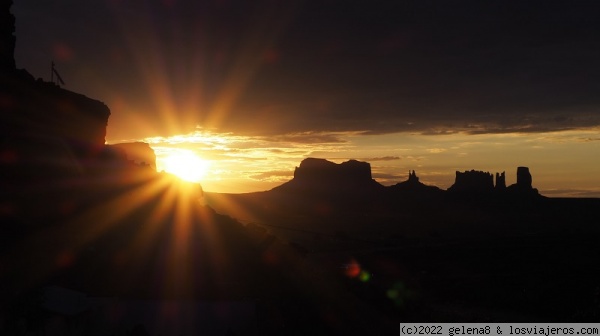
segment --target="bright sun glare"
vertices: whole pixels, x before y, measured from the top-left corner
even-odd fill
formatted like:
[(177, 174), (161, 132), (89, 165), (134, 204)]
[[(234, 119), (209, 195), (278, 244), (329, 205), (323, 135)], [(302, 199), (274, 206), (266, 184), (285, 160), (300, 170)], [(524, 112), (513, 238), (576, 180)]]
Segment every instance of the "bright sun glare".
[(200, 158), (191, 151), (180, 151), (169, 155), (163, 159), (166, 172), (176, 175), (182, 179), (193, 182), (198, 182), (206, 175), (208, 168), (208, 162)]

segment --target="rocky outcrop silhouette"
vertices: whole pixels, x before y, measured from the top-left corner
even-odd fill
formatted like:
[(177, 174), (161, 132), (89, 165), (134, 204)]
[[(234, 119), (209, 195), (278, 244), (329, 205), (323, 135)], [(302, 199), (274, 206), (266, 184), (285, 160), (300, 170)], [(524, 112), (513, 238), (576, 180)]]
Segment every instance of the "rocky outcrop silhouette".
[(505, 172), (500, 173), (496, 173), (496, 182), (495, 189), (498, 190), (502, 190), (506, 189), (506, 187)]
[(25, 70), (16, 68), (14, 56), (15, 42), (15, 19), (10, 10), (13, 1), (2, 0), (0, 4), (0, 201), (10, 204), (12, 215), (41, 218), (66, 215), (65, 208), (73, 209), (78, 204), (92, 204), (103, 193), (107, 194), (149, 174), (139, 174), (139, 167), (128, 162), (126, 155), (105, 145), (106, 129), (111, 112), (103, 102), (63, 88), (54, 83), (35, 78)]
[(13, 1), (2, 1), (0, 32), (0, 68), (0, 131), (3, 136), (3, 144), (10, 144), (12, 137), (26, 137), (30, 135), (53, 138), (64, 143), (72, 149), (73, 154), (84, 161), (94, 152), (98, 152), (105, 143), (106, 129), (110, 111), (104, 103), (60, 87), (54, 83), (37, 80), (25, 70), (16, 69), (14, 56), (15, 38), (13, 34), (15, 23), (14, 17), (9, 10)]
[(371, 173), (371, 168), (369, 163), (352, 160), (337, 164), (324, 159), (308, 158), (302, 161), (299, 167), (295, 167), (294, 178), (290, 181), (274, 189), (280, 191), (311, 192), (330, 194), (350, 192), (361, 193), (371, 193), (379, 190), (383, 190), (383, 186), (373, 180)]
[[(105, 147), (106, 131), (110, 110), (104, 103), (75, 92), (62, 88), (56, 84), (35, 78), (25, 70), (16, 68), (14, 56), (15, 42), (15, 19), (10, 10), (13, 1), (2, 1), (0, 11), (0, 155), (0, 183), (6, 193), (13, 194), (29, 185), (36, 186), (47, 184), (58, 185), (64, 180), (71, 180), (98, 174), (100, 169), (107, 166), (106, 159), (118, 159), (118, 156), (110, 155)], [(77, 182), (78, 186), (84, 182)]]
[(456, 171), (455, 183), (447, 190), (452, 192), (467, 193), (475, 193), (490, 192), (494, 190), (493, 176), (492, 173), (480, 171), (473, 170), (462, 172)]
[(537, 189), (532, 187), (532, 176), (530, 172), (528, 167), (517, 167), (517, 182), (507, 188), (508, 193), (514, 197), (533, 196), (539, 196), (539, 193)]
[(148, 166), (155, 170), (156, 170), (156, 156), (154, 150), (147, 143), (141, 142), (134, 142), (130, 143), (121, 143), (109, 145), (111, 148), (122, 151), (127, 160), (138, 166)]
[(529, 167), (518, 167), (517, 170), (517, 186), (524, 189), (528, 189), (532, 188), (532, 177), (529, 171)]
[(488, 172), (478, 171), (474, 170), (462, 172), (456, 172), (456, 178), (455, 183), (447, 190), (455, 194), (468, 195), (493, 194), (499, 197), (505, 196), (511, 198), (516, 198), (529, 195), (534, 196), (539, 195), (538, 191), (532, 187), (532, 178), (528, 167), (517, 167), (517, 183), (507, 187), (506, 184), (506, 176), (505, 172), (500, 173), (496, 173), (496, 184), (494, 185), (493, 175)]
[(4, 134), (26, 134), (30, 133), (54, 137), (63, 141), (72, 146), (76, 153), (80, 154), (90, 147), (101, 147), (105, 144), (106, 129), (110, 112), (107, 106), (103, 103), (80, 94), (61, 88), (57, 85), (39, 80), (34, 81), (20, 73), (2, 83), (6, 102), (2, 105), (2, 130)]
[(416, 196), (423, 197), (432, 196), (430, 197), (436, 196), (442, 193), (442, 190), (435, 186), (426, 185), (420, 181), (414, 170), (409, 171), (408, 178), (407, 180), (388, 187), (388, 190), (394, 194), (410, 196)]

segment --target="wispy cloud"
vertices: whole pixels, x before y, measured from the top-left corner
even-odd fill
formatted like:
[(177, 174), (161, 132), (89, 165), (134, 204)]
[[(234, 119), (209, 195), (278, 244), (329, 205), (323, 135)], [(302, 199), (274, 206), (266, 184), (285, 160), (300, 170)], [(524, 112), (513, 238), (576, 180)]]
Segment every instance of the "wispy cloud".
[(296, 143), (309, 144), (338, 143), (348, 143), (347, 139), (342, 138), (345, 135), (355, 134), (353, 132), (347, 133), (337, 133), (315, 132), (302, 132), (298, 133), (291, 133), (273, 136), (264, 139), (273, 142), (285, 142)]
[(600, 198), (600, 189), (543, 189), (539, 191), (543, 195), (551, 197), (570, 197), (585, 198), (589, 197), (594, 198)]
[(400, 156), (381, 156), (383, 157), (378, 157), (362, 158), (358, 160), (363, 161), (370, 162), (385, 161), (395, 161), (404, 159)]
[(289, 170), (282, 171), (268, 171), (249, 175), (249, 178), (256, 180), (262, 181), (277, 182), (286, 181), (290, 180), (293, 176), (293, 171)]

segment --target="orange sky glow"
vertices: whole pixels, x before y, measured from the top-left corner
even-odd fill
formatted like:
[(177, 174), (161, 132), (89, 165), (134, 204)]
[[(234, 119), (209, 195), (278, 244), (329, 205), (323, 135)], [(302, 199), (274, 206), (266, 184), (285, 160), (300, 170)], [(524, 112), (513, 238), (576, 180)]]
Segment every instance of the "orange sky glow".
[(206, 170), (198, 180), (206, 191), (238, 193), (268, 190), (291, 179), (295, 168), (304, 158), (311, 157), (323, 158), (339, 163), (350, 159), (354, 159), (370, 162), (374, 179), (385, 185), (390, 185), (406, 180), (409, 170), (415, 170), (422, 182), (445, 189), (451, 186), (454, 181), (455, 172), (474, 169), (493, 173), (506, 171), (508, 184), (516, 183), (516, 167), (529, 166), (533, 176), (533, 185), (544, 195), (552, 197), (600, 197), (600, 177), (597, 173), (600, 158), (589, 153), (599, 153), (598, 128), (556, 132), (528, 134), (497, 134), (475, 135), (460, 134), (440, 135), (425, 135), (402, 133), (379, 135), (362, 135), (358, 132), (320, 133), (300, 133), (277, 137), (257, 136), (248, 136), (231, 133), (220, 133), (199, 129), (187, 134), (139, 139), (150, 144), (157, 154), (157, 170), (177, 173), (169, 164), (168, 158), (184, 150), (193, 153), (205, 163)]
[[(600, 108), (596, 79), (598, 74), (597, 22), (583, 6), (538, 6), (526, 2), (502, 3), (507, 9), (499, 12), (495, 2), (475, 1), (464, 7), (440, 1), (437, 7), (419, 3), (389, 2), (387, 6), (351, 6), (340, 12), (341, 2), (190, 2), (75, 2), (68, 6), (24, 0), (14, 3), (17, 42), (15, 56), (18, 67), (24, 67), (36, 77), (47, 75), (50, 54), (72, 90), (105, 102), (111, 110), (106, 143), (147, 141), (157, 154), (157, 168), (200, 181), (205, 191), (236, 193), (268, 190), (291, 179), (296, 166), (307, 157), (324, 158), (338, 163), (351, 159), (370, 162), (374, 179), (387, 186), (407, 179), (408, 170), (415, 170), (422, 182), (445, 189), (453, 184), (456, 171), (476, 169), (493, 173), (505, 171), (507, 184), (515, 183), (517, 166), (529, 166), (534, 185), (545, 196), (600, 197)], [(193, 165), (177, 163), (182, 154), (198, 158)], [(518, 19), (513, 13), (530, 13)]]

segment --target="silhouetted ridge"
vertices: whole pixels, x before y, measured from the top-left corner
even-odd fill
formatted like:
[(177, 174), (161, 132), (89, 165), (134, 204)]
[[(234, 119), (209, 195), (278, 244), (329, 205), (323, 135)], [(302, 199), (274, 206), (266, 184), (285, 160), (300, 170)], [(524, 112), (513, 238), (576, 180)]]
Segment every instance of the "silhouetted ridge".
[(350, 191), (367, 193), (383, 189), (383, 186), (372, 179), (370, 163), (352, 160), (337, 164), (324, 159), (308, 158), (301, 162), (300, 166), (295, 168), (294, 178), (290, 181), (274, 189), (281, 191), (292, 191), (329, 193), (346, 192)]
[(408, 179), (406, 181), (398, 183), (392, 186), (388, 187), (392, 192), (401, 194), (409, 196), (416, 196), (425, 197), (439, 195), (442, 193), (442, 190), (435, 186), (430, 186), (420, 182), (414, 170), (411, 171), (413, 172), (409, 171)]

